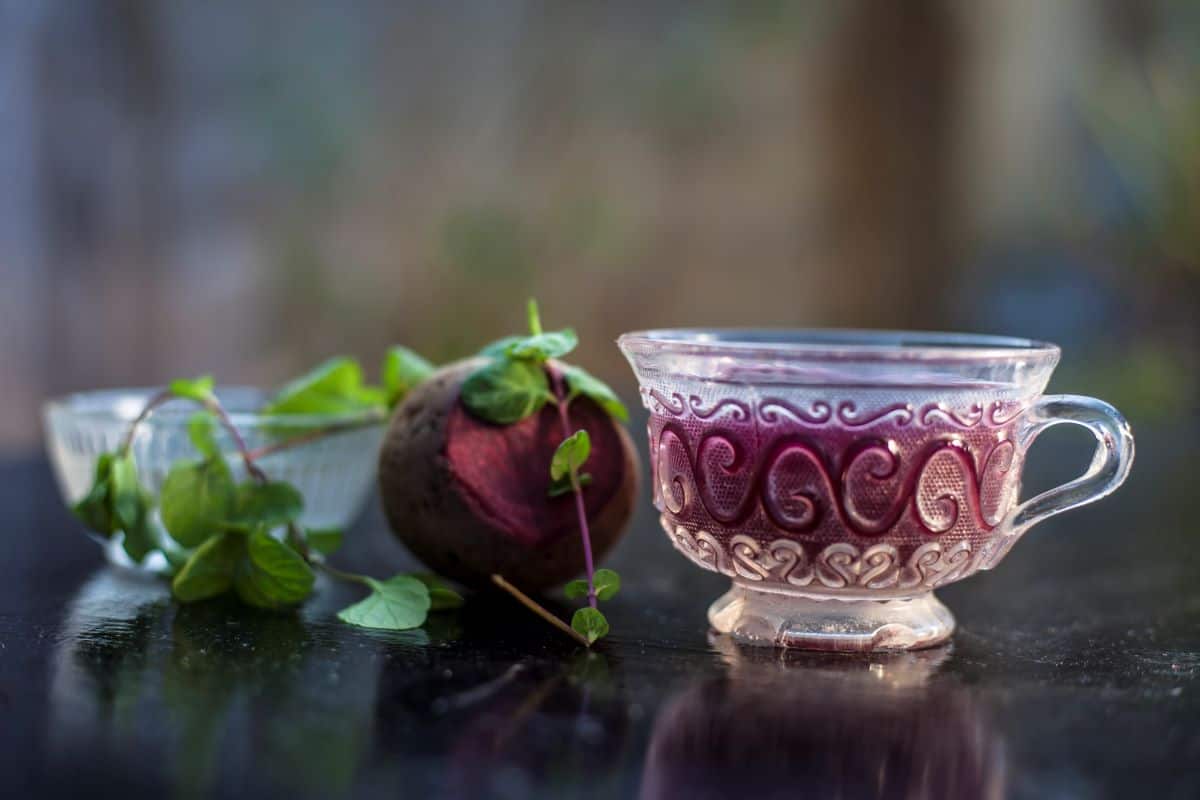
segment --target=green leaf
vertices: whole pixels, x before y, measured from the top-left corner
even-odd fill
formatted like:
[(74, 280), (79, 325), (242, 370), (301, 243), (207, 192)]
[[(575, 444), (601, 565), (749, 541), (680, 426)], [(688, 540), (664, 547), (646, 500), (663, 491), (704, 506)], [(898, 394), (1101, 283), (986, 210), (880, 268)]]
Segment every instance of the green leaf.
[(233, 503), (227, 521), (236, 527), (246, 530), (261, 526), (272, 527), (285, 524), (297, 518), (303, 510), (303, 497), (295, 487), (285, 482), (270, 482), (263, 484), (252, 481), (247, 481), (237, 485)]
[(578, 470), (586, 461), (590, 453), (590, 438), (585, 430), (580, 429), (560, 443), (553, 456), (550, 467), (551, 480), (558, 481), (569, 477), (571, 473)]
[[(574, 488), (568, 475), (560, 479), (552, 481), (547, 493), (548, 498), (555, 498), (572, 493)], [(581, 487), (586, 486), (591, 484), (593, 479), (590, 473), (580, 473), (578, 476), (578, 481)]]
[(114, 517), (121, 528), (127, 528), (137, 524), (142, 511), (142, 492), (138, 479), (135, 463), (131, 455), (117, 455), (112, 459), (110, 478), (110, 498)]
[(547, 377), (540, 365), (523, 361), (495, 360), (475, 371), (464, 382), (461, 392), (463, 402), (472, 413), (485, 420), (499, 424), (511, 424), (538, 412), (550, 397)]
[(590, 644), (603, 637), (609, 632), (609, 626), (605, 617), (599, 610), (588, 607), (577, 609), (572, 618), (571, 627), (577, 632), (584, 636)]
[(262, 410), (263, 414), (339, 414), (384, 407), (387, 403), (383, 391), (363, 384), (361, 366), (354, 360), (342, 356), (328, 360), (302, 376), (286, 384)]
[(530, 335), (525, 337), (509, 336), (496, 341), (483, 348), (481, 353), (488, 356), (531, 361), (540, 363), (552, 358), (558, 358), (572, 351), (578, 344), (577, 334), (571, 329), (549, 332), (543, 332), (536, 300), (531, 298), (527, 304), (527, 312)]
[(339, 619), (350, 624), (370, 628), (397, 630), (404, 630), (417, 627), (424, 623), (431, 605), (430, 594), (425, 584), (415, 577), (404, 575), (398, 575), (384, 581), (366, 578), (373, 592), (366, 598), (338, 612)]
[(118, 531), (123, 532), (122, 546), (133, 561), (140, 563), (146, 555), (157, 547), (158, 537), (151, 514), (152, 499), (139, 482), (133, 457), (127, 454), (103, 453), (97, 459), (93, 483), (87, 495), (72, 507), (72, 511), (89, 529), (110, 537)]
[(190, 440), (194, 448), (206, 458), (220, 458), (220, 451), (215, 438), (215, 422), (211, 413), (207, 411), (198, 411), (189, 418), (187, 430)]
[[(618, 574), (611, 569), (601, 568), (593, 573), (593, 581), (596, 591), (597, 599), (605, 601), (611, 599), (618, 591), (620, 587), (620, 579)], [(564, 586), (564, 594), (569, 599), (588, 597), (588, 585), (587, 580), (582, 578), (571, 581)]]
[(621, 582), (619, 575), (612, 569), (602, 568), (595, 571), (593, 575), (593, 580), (598, 600), (607, 601), (616, 595), (620, 588)]
[(93, 482), (87, 494), (72, 506), (72, 510), (76, 517), (92, 531), (109, 536), (120, 526), (113, 516), (110, 500), (111, 471), (114, 454), (106, 452), (98, 456), (94, 470)]
[(168, 472), (159, 497), (160, 513), (164, 526), (175, 540), (186, 547), (194, 547), (207, 540), (210, 536), (223, 530), (232, 510), (235, 497), (234, 484), (227, 465), (220, 457), (198, 462), (177, 462)]
[(194, 551), (172, 581), (172, 594), (181, 602), (192, 602), (225, 593), (232, 587), (237, 568), (245, 555), (245, 546), (243, 537), (226, 534), (219, 534), (209, 538)]
[(528, 337), (518, 339), (510, 344), (505, 352), (510, 358), (543, 362), (551, 358), (559, 358), (573, 351), (579, 342), (575, 331), (569, 328), (558, 331), (543, 333)]
[(277, 608), (296, 604), (304, 600), (311, 593), (315, 577), (311, 568), (301, 555), (284, 543), (259, 530), (248, 536), (246, 544), (247, 558), (242, 561), (235, 575), (234, 586), (240, 598), (248, 604), (266, 608)]
[(169, 391), (176, 396), (204, 403), (213, 397), (214, 380), (210, 374), (192, 379), (177, 379), (170, 382)]
[(140, 563), (148, 553), (156, 548), (156, 537), (153, 528), (151, 509), (152, 499), (139, 483), (135, 462), (130, 454), (114, 456), (111, 462), (109, 496), (111, 503), (112, 517), (124, 534), (122, 545), (128, 556), (136, 563)]
[(431, 603), (430, 610), (435, 611), (452, 609), (462, 607), (465, 603), (464, 598), (457, 592), (449, 587), (436, 575), (429, 573), (421, 573), (412, 576), (424, 584), (428, 590)]
[(570, 391), (569, 399), (579, 395), (585, 396), (593, 400), (612, 416), (626, 423), (629, 419), (628, 410), (611, 388), (580, 367), (568, 365), (563, 368), (563, 373)]
[(409, 391), (422, 382), (435, 370), (434, 365), (408, 348), (396, 346), (390, 349), (386, 355), (382, 372), (382, 379), (388, 407), (395, 406)]
[(588, 584), (586, 579), (573, 579), (565, 585), (563, 590), (564, 594), (567, 599), (576, 599), (588, 597)]
[(496, 358), (496, 357), (506, 357), (511, 346), (518, 342), (523, 340), (524, 337), (514, 336), (507, 336), (490, 343), (480, 350), (480, 355)]
[(160, 534), (155, 525), (152, 512), (153, 499), (144, 489), (138, 492), (138, 509), (133, 519), (123, 525), (124, 535), (122, 546), (128, 556), (136, 563), (141, 563), (147, 554), (159, 548)]
[(305, 539), (309, 547), (324, 555), (331, 554), (340, 548), (343, 540), (343, 531), (339, 529), (305, 529)]

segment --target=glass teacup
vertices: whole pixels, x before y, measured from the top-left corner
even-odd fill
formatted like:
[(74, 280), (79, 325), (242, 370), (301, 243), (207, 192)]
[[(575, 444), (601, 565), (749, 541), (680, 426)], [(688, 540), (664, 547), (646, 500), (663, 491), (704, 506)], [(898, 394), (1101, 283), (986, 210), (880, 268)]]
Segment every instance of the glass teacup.
[[(644, 405), (648, 408), (653, 495), (665, 531), (684, 555), (703, 567), (731, 576), (734, 586), (709, 608), (712, 627), (747, 643), (833, 650), (909, 649), (934, 645), (950, 637), (955, 621), (931, 590), (996, 565), (1025, 531), (1046, 517), (1108, 495), (1126, 479), (1134, 454), (1132, 431), (1116, 408), (1090, 397), (1042, 394), (1061, 353), (1056, 345), (1006, 337), (927, 333), (844, 331), (661, 330), (624, 334), (618, 342), (637, 376)], [(1079, 479), (1018, 503), (1022, 466), (1030, 443), (1048, 426), (1062, 422), (1083, 425), (1099, 443), (1089, 469)]]

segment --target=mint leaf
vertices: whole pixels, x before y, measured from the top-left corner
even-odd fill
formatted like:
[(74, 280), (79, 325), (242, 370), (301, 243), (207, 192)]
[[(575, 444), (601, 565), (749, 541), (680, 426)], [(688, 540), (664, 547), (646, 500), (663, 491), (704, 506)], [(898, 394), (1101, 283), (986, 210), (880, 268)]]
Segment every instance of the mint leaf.
[(210, 374), (192, 379), (178, 379), (171, 381), (168, 388), (170, 392), (178, 397), (192, 400), (203, 403), (212, 398), (214, 380)]
[(235, 574), (234, 585), (239, 597), (248, 604), (266, 608), (277, 608), (302, 602), (310, 594), (316, 577), (305, 560), (288, 545), (273, 538), (261, 530), (251, 533), (246, 542), (247, 558), (242, 561)]
[(240, 537), (227, 534), (219, 534), (209, 538), (194, 551), (172, 581), (172, 594), (181, 602), (191, 602), (223, 594), (231, 588), (238, 565), (245, 555), (244, 540)]
[[(569, 475), (560, 479), (552, 481), (547, 493), (548, 498), (556, 498), (573, 492), (574, 488), (571, 483)], [(588, 473), (580, 473), (578, 476), (578, 481), (581, 487), (592, 484), (592, 476)]]
[(73, 512), (89, 529), (109, 537), (119, 531), (123, 532), (122, 546), (133, 561), (140, 563), (148, 553), (156, 548), (158, 539), (151, 513), (152, 499), (139, 482), (133, 457), (127, 454), (103, 453), (97, 458), (93, 482), (88, 493), (71, 508)]
[(424, 623), (431, 605), (429, 592), (425, 584), (416, 578), (405, 575), (397, 575), (384, 582), (369, 578), (365, 579), (373, 591), (367, 598), (338, 612), (339, 619), (350, 624), (370, 628), (397, 630), (404, 630), (417, 627)]
[(343, 540), (343, 531), (339, 529), (306, 529), (304, 533), (306, 541), (309, 547), (324, 555), (331, 554), (340, 548)]
[(588, 584), (586, 579), (573, 579), (565, 585), (563, 589), (564, 594), (567, 599), (576, 599), (588, 597)]
[(586, 638), (589, 645), (609, 633), (609, 626), (605, 617), (599, 610), (588, 607), (577, 609), (572, 618), (571, 627)]
[(261, 526), (272, 527), (285, 524), (297, 518), (303, 510), (303, 497), (295, 487), (285, 482), (270, 482), (263, 484), (247, 480), (236, 487), (234, 500), (227, 521), (234, 526), (247, 530)]
[(160, 534), (155, 525), (152, 512), (153, 500), (149, 493), (144, 490), (139, 490), (135, 516), (123, 524), (124, 535), (122, 546), (128, 556), (136, 563), (141, 563), (145, 556), (159, 547)]
[[(606, 601), (612, 598), (618, 591), (620, 587), (620, 579), (617, 573), (610, 569), (602, 568), (595, 571), (593, 575), (593, 581), (598, 599)], [(588, 585), (587, 580), (582, 578), (570, 581), (564, 587), (564, 594), (569, 599), (588, 597)]]
[(593, 575), (593, 581), (598, 599), (604, 601), (609, 600), (616, 595), (620, 588), (621, 582), (619, 575), (612, 569), (602, 568), (595, 571)]
[(572, 351), (578, 344), (577, 334), (571, 329), (549, 332), (543, 332), (537, 302), (531, 298), (527, 304), (527, 310), (530, 335), (525, 337), (511, 336), (502, 338), (488, 345), (480, 351), (483, 356), (531, 361), (541, 364), (551, 358), (558, 358)]
[(518, 339), (510, 344), (504, 352), (511, 358), (543, 362), (551, 358), (559, 358), (573, 351), (579, 342), (577, 336), (573, 329), (565, 329), (560, 331), (549, 332)]
[(565, 439), (558, 447), (553, 455), (550, 467), (550, 473), (552, 480), (557, 481), (567, 478), (586, 461), (590, 453), (590, 438), (586, 431), (581, 429)]
[(331, 414), (350, 413), (384, 406), (386, 398), (382, 390), (363, 385), (361, 366), (354, 360), (342, 356), (328, 360), (302, 376), (286, 384), (262, 410), (263, 414)]
[(512, 336), (507, 336), (490, 343), (480, 350), (479, 354), (481, 355), (495, 358), (507, 356), (509, 349), (516, 343), (521, 341), (524, 337)]
[(110, 491), (111, 505), (114, 517), (121, 528), (126, 528), (137, 524), (141, 514), (142, 498), (135, 463), (131, 455), (116, 455), (112, 460), (110, 476)]
[(414, 387), (425, 380), (435, 369), (434, 365), (408, 348), (396, 346), (390, 349), (386, 355), (382, 372), (382, 381), (388, 407), (394, 406)]
[(429, 593), (431, 603), (430, 610), (437, 611), (458, 608), (465, 604), (464, 598), (457, 592), (449, 587), (436, 575), (429, 573), (421, 573), (412, 576), (425, 585)]
[(178, 462), (169, 470), (160, 493), (160, 515), (167, 530), (175, 540), (186, 547), (195, 547), (223, 529), (232, 509), (235, 497), (234, 483), (224, 460), (218, 457), (199, 462)]
[(109, 494), (113, 518), (124, 533), (122, 547), (135, 563), (140, 563), (148, 553), (156, 548), (156, 537), (153, 527), (151, 510), (152, 499), (139, 482), (135, 462), (130, 454), (114, 456), (111, 462)]
[(189, 438), (194, 448), (206, 458), (220, 458), (220, 451), (215, 439), (215, 422), (211, 413), (204, 411), (198, 411), (189, 418), (187, 427)]
[(475, 371), (464, 382), (461, 392), (463, 402), (472, 413), (485, 420), (499, 424), (509, 424), (525, 418), (538, 411), (550, 397), (547, 377), (540, 365), (523, 361), (495, 360)]
[(613, 417), (625, 422), (629, 419), (628, 410), (613, 390), (604, 383), (580, 367), (569, 365), (564, 365), (563, 374), (568, 386), (569, 391), (568, 400), (580, 395), (590, 398)]
[(109, 536), (120, 526), (113, 515), (110, 499), (112, 461), (115, 456), (111, 453), (105, 452), (98, 456), (94, 470), (93, 482), (87, 494), (72, 506), (72, 513), (92, 531)]

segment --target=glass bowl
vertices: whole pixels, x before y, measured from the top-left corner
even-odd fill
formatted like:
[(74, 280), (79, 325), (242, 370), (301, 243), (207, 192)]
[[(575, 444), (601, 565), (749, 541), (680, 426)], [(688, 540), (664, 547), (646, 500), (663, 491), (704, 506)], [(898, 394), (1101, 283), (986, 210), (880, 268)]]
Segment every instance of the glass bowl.
[[(251, 387), (218, 388), (216, 395), (263, 471), (272, 479), (293, 484), (303, 496), (305, 505), (299, 524), (312, 528), (345, 528), (358, 516), (374, 482), (378, 450), (387, 426), (385, 417), (374, 411), (340, 415), (262, 415), (255, 412), (267, 400), (267, 394)], [(47, 448), (59, 488), (69, 507), (86, 495), (93, 480), (96, 461), (101, 453), (118, 449), (130, 426), (156, 389), (112, 389), (73, 394), (47, 402), (43, 410)], [(199, 458), (187, 433), (187, 422), (198, 409), (194, 402), (173, 399), (158, 408), (138, 426), (131, 447), (141, 483), (156, 499), (169, 469), (177, 461)], [(158, 572), (167, 569), (166, 559), (158, 552), (150, 553), (142, 564), (135, 564), (125, 553), (120, 532), (110, 539), (94, 536), (102, 545), (110, 563)], [(245, 468), (228, 431), (218, 425), (213, 431), (237, 482), (247, 479)]]
[[(1061, 353), (1056, 345), (1016, 338), (954, 334), (865, 331), (659, 330), (622, 335), (618, 342), (637, 376), (644, 405), (650, 410), (649, 437), (653, 492), (664, 529), (679, 551), (698, 565), (730, 576), (734, 586), (708, 610), (713, 628), (748, 643), (814, 649), (871, 651), (932, 646), (950, 637), (955, 620), (932, 590), (996, 565), (1028, 529), (1047, 517), (1106, 496), (1124, 482), (1135, 454), (1131, 429), (1115, 408), (1091, 397), (1042, 394)], [(1027, 450), (1041, 431), (1060, 422), (1083, 426), (1095, 436), (1097, 448), (1088, 470), (1081, 477), (1024, 502), (1018, 500)]]

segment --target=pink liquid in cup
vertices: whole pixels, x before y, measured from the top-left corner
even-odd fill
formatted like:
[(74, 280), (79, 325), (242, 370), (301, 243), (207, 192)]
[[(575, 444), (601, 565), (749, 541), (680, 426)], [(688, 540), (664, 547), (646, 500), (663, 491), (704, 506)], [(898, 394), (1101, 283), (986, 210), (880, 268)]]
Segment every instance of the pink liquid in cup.
[(920, 403), (894, 402), (871, 408), (846, 399), (815, 400), (799, 405), (767, 394), (751, 402), (727, 399), (707, 406), (696, 397), (650, 392), (650, 429), (654, 498), (668, 525), (709, 533), (731, 554), (733, 535), (748, 536), (764, 547), (783, 537), (819, 551), (834, 543), (849, 543), (861, 551), (883, 542), (895, 548), (897, 560), (907, 561), (920, 546), (937, 540), (943, 547), (961, 541), (977, 552), (990, 538), (1019, 491), (1013, 428), (1021, 406), (1012, 401), (973, 402), (960, 409), (936, 402)]

